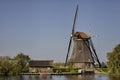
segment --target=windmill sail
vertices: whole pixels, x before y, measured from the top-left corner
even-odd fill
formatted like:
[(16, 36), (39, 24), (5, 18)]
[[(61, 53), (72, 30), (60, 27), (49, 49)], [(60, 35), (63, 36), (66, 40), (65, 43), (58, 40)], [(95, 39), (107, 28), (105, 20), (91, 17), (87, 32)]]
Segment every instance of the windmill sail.
[(75, 14), (74, 19), (72, 31), (72, 35), (74, 35), (75, 29), (76, 20), (78, 12), (78, 5), (77, 5)]
[(69, 42), (67, 54), (66, 58), (65, 65), (66, 66), (68, 59), (69, 54), (72, 41), (72, 37), (74, 34), (76, 21), (78, 10), (78, 5), (77, 5), (75, 14), (74, 19), (72, 30), (72, 33), (70, 37)]

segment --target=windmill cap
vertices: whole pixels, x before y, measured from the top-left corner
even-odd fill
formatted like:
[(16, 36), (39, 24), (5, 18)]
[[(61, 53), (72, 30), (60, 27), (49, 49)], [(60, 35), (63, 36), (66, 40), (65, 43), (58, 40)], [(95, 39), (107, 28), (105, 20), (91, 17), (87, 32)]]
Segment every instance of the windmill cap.
[(81, 38), (82, 39), (89, 39), (90, 37), (91, 36), (83, 32), (77, 32), (72, 36), (79, 39)]

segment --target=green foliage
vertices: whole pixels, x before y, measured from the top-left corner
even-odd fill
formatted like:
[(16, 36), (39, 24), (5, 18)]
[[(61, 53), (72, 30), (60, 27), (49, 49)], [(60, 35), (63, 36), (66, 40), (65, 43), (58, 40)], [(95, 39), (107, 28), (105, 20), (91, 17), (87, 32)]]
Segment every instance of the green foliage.
[(29, 56), (25, 55), (22, 53), (18, 54), (14, 59), (12, 59), (9, 57), (0, 57), (0, 75), (6, 76), (11, 75), (19, 75), (19, 73), (24, 72), (28, 72), (29, 71), (28, 64), (29, 59), (30, 60)]
[(29, 66), (25, 66), (22, 70), (22, 72), (25, 72), (23, 73), (29, 72)]
[(109, 68), (102, 68), (103, 73), (104, 72), (108, 72), (109, 70)]
[(2, 59), (1, 57), (0, 64), (0, 72), (2, 75), (6, 75), (7, 76), (9, 72), (13, 69), (13, 64), (12, 66), (13, 63), (9, 60), (10, 58), (3, 57)]
[(97, 71), (102, 72), (108, 72), (109, 70), (109, 68), (95, 68)]
[(16, 61), (17, 59), (17, 64), (19, 67), (19, 71), (22, 72), (27, 72), (28, 70), (28, 63), (30, 59), (31, 58), (27, 55), (23, 55), (25, 54), (22, 53), (18, 54), (15, 58)]
[(70, 69), (68, 68), (54, 68), (53, 71), (56, 72), (70, 72)]
[(77, 73), (78, 72), (78, 68), (55, 68), (52, 70), (56, 73)]
[(120, 75), (120, 44), (116, 46), (112, 52), (107, 53), (107, 56), (109, 61), (108, 62), (108, 67), (110, 68), (110, 72), (109, 70), (110, 74), (119, 75)]
[(17, 64), (14, 64), (14, 67), (12, 71), (12, 75), (19, 75), (19, 74), (21, 71), (21, 65)]

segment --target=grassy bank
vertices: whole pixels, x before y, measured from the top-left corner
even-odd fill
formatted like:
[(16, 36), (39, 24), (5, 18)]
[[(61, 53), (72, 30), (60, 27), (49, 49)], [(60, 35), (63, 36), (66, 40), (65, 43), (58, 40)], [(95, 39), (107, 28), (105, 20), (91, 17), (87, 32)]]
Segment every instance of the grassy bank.
[(109, 69), (110, 68), (95, 68), (97, 71), (102, 72), (108, 73)]
[(78, 68), (54, 68), (53, 71), (55, 73), (62, 73), (69, 74), (72, 73), (70, 74), (77, 73), (78, 73)]

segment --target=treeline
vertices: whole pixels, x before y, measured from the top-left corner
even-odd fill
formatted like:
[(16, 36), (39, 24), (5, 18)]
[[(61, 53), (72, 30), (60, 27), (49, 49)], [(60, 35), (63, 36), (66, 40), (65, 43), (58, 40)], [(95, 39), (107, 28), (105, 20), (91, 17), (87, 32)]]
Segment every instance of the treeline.
[(29, 68), (28, 63), (30, 59), (30, 57), (29, 56), (22, 53), (17, 54), (14, 58), (11, 58), (7, 56), (0, 57), (0, 75), (4, 76), (13, 75), (19, 75), (19, 73), (24, 72), (29, 72)]
[[(19, 73), (24, 73), (29, 72), (29, 67), (28, 63), (30, 59), (30, 58), (29, 56), (24, 54), (25, 53), (21, 53), (17, 54), (14, 58), (11, 58), (7, 56), (0, 57), (0, 75), (6, 76), (11, 75), (19, 75)], [(115, 75), (120, 75), (120, 44), (118, 44), (113, 50), (112, 52), (108, 52), (107, 55), (108, 60), (107, 64), (102, 63), (102, 67), (108, 67), (109, 71), (110, 74)], [(64, 63), (54, 63), (54, 68), (59, 68), (64, 67)]]
[(107, 53), (108, 62), (109, 72), (110, 74), (115, 75), (120, 75), (120, 44), (118, 44), (113, 50), (112, 52)]

